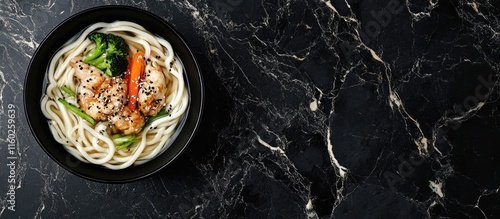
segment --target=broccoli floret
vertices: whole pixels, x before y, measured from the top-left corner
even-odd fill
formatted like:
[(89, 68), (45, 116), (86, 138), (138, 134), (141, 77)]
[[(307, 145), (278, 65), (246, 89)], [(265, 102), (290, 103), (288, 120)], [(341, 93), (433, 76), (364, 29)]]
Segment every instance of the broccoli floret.
[(96, 59), (90, 61), (87, 63), (96, 67), (101, 70), (103, 70), (105, 74), (111, 77), (119, 76), (124, 72), (126, 71), (128, 65), (128, 61), (126, 56), (122, 56), (118, 54), (110, 54), (112, 55), (105, 54), (107, 55), (103, 55)]
[(128, 46), (123, 38), (115, 35), (109, 34), (108, 33), (107, 40), (107, 46), (106, 53), (111, 54), (127, 55), (128, 54), (129, 46)]
[(127, 70), (128, 62), (126, 56), (122, 56), (118, 54), (113, 54), (110, 56), (108, 56), (106, 60), (97, 66), (99, 69), (104, 70), (105, 74), (111, 77), (119, 76), (124, 72)]
[(96, 44), (96, 49), (100, 45), (99, 49), (105, 48), (103, 52), (96, 57), (93, 50), (88, 53), (84, 59), (85, 63), (92, 65), (104, 71), (109, 77), (119, 76), (126, 71), (128, 64), (128, 52), (129, 48), (124, 39), (116, 35), (110, 34), (91, 33), (89, 36), (89, 40), (92, 37), (97, 40), (101, 40), (99, 45), (95, 40)]
[(103, 54), (107, 49), (107, 39), (106, 41), (107, 34), (97, 32), (93, 32), (88, 35), (88, 39), (95, 43), (95, 48), (90, 51), (84, 58), (85, 63), (86, 62), (95, 59)]

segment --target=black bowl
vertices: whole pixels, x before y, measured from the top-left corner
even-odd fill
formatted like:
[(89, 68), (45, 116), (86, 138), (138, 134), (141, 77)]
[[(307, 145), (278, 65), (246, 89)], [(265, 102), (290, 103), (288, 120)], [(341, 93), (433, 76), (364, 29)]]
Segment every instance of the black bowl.
[[(50, 32), (37, 49), (29, 65), (24, 85), (24, 106), (30, 128), (36, 139), (46, 153), (55, 161), (70, 172), (89, 180), (111, 183), (120, 183), (134, 181), (151, 175), (169, 164), (182, 153), (191, 141), (197, 131), (200, 121), (204, 103), (204, 87), (201, 72), (194, 56), (184, 40), (175, 29), (158, 16), (143, 10), (126, 6), (103, 6), (86, 10), (69, 17)], [(174, 50), (185, 66), (185, 78), (188, 89), (190, 104), (185, 116), (167, 150), (152, 160), (141, 165), (133, 166), (120, 170), (113, 170), (97, 165), (81, 162), (66, 151), (64, 147), (55, 140), (49, 128), (48, 122), (40, 108), (41, 99), (45, 92), (45, 71), (52, 57), (62, 45), (91, 24), (99, 22), (112, 22), (118, 20), (138, 23), (151, 32), (162, 37), (171, 43)]]

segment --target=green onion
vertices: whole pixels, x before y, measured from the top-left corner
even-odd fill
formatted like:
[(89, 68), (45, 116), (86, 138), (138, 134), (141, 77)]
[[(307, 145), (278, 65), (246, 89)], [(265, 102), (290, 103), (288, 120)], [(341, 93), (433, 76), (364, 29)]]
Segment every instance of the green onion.
[(65, 107), (79, 116), (90, 123), (95, 126), (96, 125), (96, 121), (90, 116), (87, 114), (81, 109), (69, 103), (65, 100), (61, 98), (59, 98), (58, 101), (62, 103)]
[(164, 117), (169, 115), (170, 114), (169, 110), (168, 112), (165, 106), (163, 109), (161, 109), (159, 113), (155, 116), (149, 117), (149, 118), (146, 123), (147, 124), (145, 125), (150, 124), (156, 120), (157, 120)]
[(60, 87), (62, 88), (61, 89), (68, 94), (68, 95), (73, 97), (76, 96), (76, 93), (70, 89), (70, 88), (65, 85), (64, 85)]
[(115, 144), (116, 146), (116, 150), (118, 151), (125, 148), (129, 147), (134, 141), (136, 137), (137, 136), (133, 135), (122, 136), (119, 134), (114, 134), (116, 135), (112, 135), (111, 138)]

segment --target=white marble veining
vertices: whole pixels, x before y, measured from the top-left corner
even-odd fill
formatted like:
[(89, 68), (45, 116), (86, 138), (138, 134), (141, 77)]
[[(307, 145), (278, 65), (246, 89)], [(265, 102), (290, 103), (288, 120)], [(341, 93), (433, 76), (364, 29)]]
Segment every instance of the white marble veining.
[[(500, 38), (499, 3), (493, 2), (429, 0), (424, 2), (391, 0), (385, 2), (316, 0), (250, 1), (234, 0), (186, 1), (100, 1), (84, 2), (53, 0), (38, 2), (13, 0), (0, 3), (0, 122), (8, 124), (8, 104), (15, 105), (16, 158), (15, 212), (8, 209), (8, 170), (5, 159), (0, 159), (0, 217), (43, 218), (59, 217), (220, 218), (422, 218), (448, 217), (497, 218), (500, 214), (498, 207), (500, 200), (499, 149), (500, 119), (499, 108)], [(62, 169), (43, 152), (30, 133), (24, 114), (23, 82), (31, 56), (52, 28), (69, 16), (88, 8), (109, 4), (130, 5), (150, 11), (170, 22), (186, 39), (200, 62), (207, 87), (207, 108), (200, 132), (188, 151), (169, 167), (149, 178), (128, 184), (102, 184), (84, 180)], [(7, 155), (7, 126), (0, 126), (0, 154)], [(29, 107), (38, 107), (37, 103), (29, 103)]]

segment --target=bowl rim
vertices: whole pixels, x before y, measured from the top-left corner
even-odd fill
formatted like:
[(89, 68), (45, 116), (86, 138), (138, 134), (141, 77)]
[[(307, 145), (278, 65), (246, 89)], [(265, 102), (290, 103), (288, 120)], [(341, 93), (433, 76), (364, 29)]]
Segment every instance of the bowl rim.
[[(125, 183), (137, 181), (153, 175), (163, 169), (177, 159), (186, 149), (192, 142), (199, 129), (204, 109), (205, 101), (205, 86), (202, 73), (195, 55), (186, 42), (185, 38), (168, 22), (159, 16), (153, 13), (137, 7), (122, 5), (105, 5), (88, 8), (72, 15), (57, 24), (44, 38), (34, 52), (30, 60), (25, 76), (23, 94), (23, 102), (25, 114), (30, 131), (39, 145), (48, 156), (59, 165), (71, 173), (87, 180), (104, 183)], [(172, 144), (178, 140), (178, 135), (184, 130), (186, 121), (189, 117), (193, 116), (195, 120), (189, 122), (193, 123), (192, 130), (188, 132), (188, 137), (178, 151), (169, 159), (162, 162), (154, 168), (142, 174), (132, 177), (126, 177), (116, 180), (99, 178), (79, 172), (60, 161), (55, 155), (51, 153), (39, 135), (30, 117), (31, 111), (28, 106), (27, 101), (28, 90), (27, 87), (34, 62), (40, 55), (41, 50), (54, 34), (62, 28), (72, 23), (78, 18), (87, 16), (100, 11), (111, 9), (128, 11), (145, 15), (151, 19), (155, 20), (174, 34), (169, 38), (175, 38), (180, 41), (185, 51), (194, 65), (194, 72), (190, 73), (195, 75), (198, 79), (197, 84), (199, 84), (197, 95), (199, 95), (199, 103), (194, 115), (191, 115), (192, 97), (191, 85), (188, 79), (188, 73), (183, 59), (184, 70), (184, 76), (189, 95), (189, 104), (183, 119), (180, 122), (178, 129), (171, 140), (165, 144)], [(146, 165), (169, 151), (170, 146), (153, 159), (137, 166), (141, 166)], [(100, 165), (92, 164), (86, 164), (82, 162), (84, 165), (97, 166), (96, 168), (111, 170)], [(41, 96), (45, 95), (45, 86), (42, 84), (42, 92)], [(111, 171), (123, 171), (132, 167), (125, 168)], [(38, 111), (41, 111), (40, 104), (37, 104)], [(46, 78), (46, 71), (43, 71), (43, 77)], [(69, 152), (65, 152), (71, 157), (75, 158)], [(52, 53), (48, 61), (52, 60), (53, 55)], [(53, 136), (48, 137), (55, 141)], [(61, 146), (56, 140), (57, 146)], [(55, 50), (57, 51), (64, 43)], [(179, 50), (174, 52), (178, 54)], [(114, 19), (117, 21), (122, 19)], [(91, 22), (90, 25), (96, 22)], [(86, 27), (81, 27), (82, 30)], [(154, 33), (154, 31), (148, 30)], [(45, 81), (39, 83), (44, 83)]]

